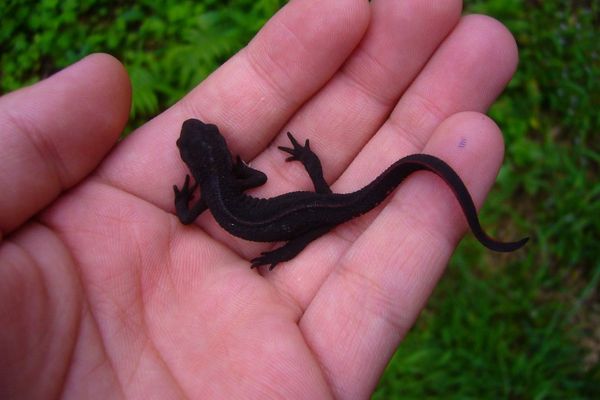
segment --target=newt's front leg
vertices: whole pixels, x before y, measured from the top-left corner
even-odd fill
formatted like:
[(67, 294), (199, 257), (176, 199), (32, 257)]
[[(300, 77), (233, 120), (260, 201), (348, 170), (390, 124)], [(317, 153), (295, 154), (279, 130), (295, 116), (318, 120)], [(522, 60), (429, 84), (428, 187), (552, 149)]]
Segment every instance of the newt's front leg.
[(190, 189), (190, 176), (186, 175), (185, 182), (181, 190), (175, 185), (173, 185), (175, 196), (175, 203), (176, 213), (179, 219), (182, 224), (191, 224), (198, 216), (200, 214), (208, 208), (201, 197), (190, 210), (189, 204), (193, 198), (193, 193), (197, 187), (196, 183)]
[(290, 132), (286, 133), (292, 144), (292, 148), (280, 146), (278, 148), (283, 151), (291, 155), (291, 156), (286, 159), (287, 162), (292, 161), (298, 161), (302, 163), (312, 181), (317, 193), (333, 193), (325, 180), (323, 174), (322, 166), (318, 156), (310, 148), (309, 141), (307, 138), (304, 146), (300, 145)]

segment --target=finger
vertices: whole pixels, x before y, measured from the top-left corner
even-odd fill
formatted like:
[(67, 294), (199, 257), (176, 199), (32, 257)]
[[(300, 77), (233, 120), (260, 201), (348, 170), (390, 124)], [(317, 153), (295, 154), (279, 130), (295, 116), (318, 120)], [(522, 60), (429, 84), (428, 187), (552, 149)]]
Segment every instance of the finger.
[[(443, 120), (458, 112), (472, 110), (484, 112), (507, 84), (515, 70), (518, 58), (514, 39), (504, 26), (495, 20), (484, 16), (470, 16), (464, 18), (436, 53), (426, 67), (404, 95), (386, 122), (360, 153), (345, 173), (335, 184), (342, 192), (347, 187), (366, 184), (371, 180), (367, 177), (378, 175), (387, 165), (410, 153), (421, 152), (434, 131)], [(377, 216), (376, 211), (356, 221), (355, 233), (359, 234)], [(371, 161), (376, 158), (377, 164)]]
[[(340, 260), (339, 267), (326, 280), (304, 314), (300, 324), (309, 345), (321, 360), (338, 397), (365, 397), (373, 388), (399, 342), (412, 325), (442, 273), (456, 243), (465, 229), (465, 222), (451, 190), (437, 177), (430, 173), (422, 172), (409, 177), (390, 202)], [(463, 179), (476, 203), (480, 204), (492, 183), (502, 160), (503, 146), (501, 134), (493, 122), (479, 113), (463, 113), (450, 118), (438, 128), (424, 150), (447, 161)]]
[[(303, 106), (286, 127), (285, 131), (289, 130), (301, 137), (310, 138), (315, 151), (321, 155), (326, 179), (331, 182), (337, 178), (388, 116), (402, 94), (429, 59), (431, 55), (460, 19), (461, 1), (425, 2), (419, 0), (399, 1), (371, 1), (372, 16), (368, 31), (360, 44), (330, 82)], [(252, 163), (272, 176), (270, 186), (260, 191), (261, 195), (271, 195), (277, 192), (302, 189), (312, 190), (312, 185), (301, 165), (281, 167), (281, 155), (274, 145)], [(283, 137), (278, 140), (287, 144), (287, 139)]]
[(510, 32), (499, 22), (489, 17), (480, 15), (472, 15), (463, 18), (452, 34), (444, 43), (427, 66), (400, 101), (386, 123), (385, 129), (395, 136), (399, 134), (406, 143), (405, 148), (409, 151), (421, 150), (432, 133), (445, 118), (458, 112), (467, 110), (485, 112), (503, 90), (514, 74), (518, 61), (518, 53), (515, 41)]
[(216, 124), (226, 137), (233, 154), (241, 154), (244, 159), (249, 160), (266, 145), (302, 103), (329, 80), (361, 38), (367, 26), (369, 15), (368, 3), (361, 0), (343, 0), (332, 2), (309, 0), (297, 0), (289, 3), (278, 12), (246, 47), (228, 61), (173, 107), (139, 129), (123, 142), (100, 171), (103, 180), (169, 210), (173, 209), (173, 200), (170, 191), (164, 189), (181, 180), (186, 168), (181, 161), (175, 143), (184, 120), (193, 117)]
[(456, 113), (463, 111), (472, 111), (485, 112), (497, 97), (513, 75), (518, 61), (518, 55), (514, 39), (504, 26), (489, 17), (473, 15), (463, 18), (453, 32), (444, 42), (417, 78), (402, 97), (386, 122), (358, 156), (351, 167), (337, 183), (342, 190), (349, 185), (356, 185), (356, 179), (365, 179), (373, 173), (378, 174), (385, 166), (375, 165), (372, 161), (376, 154), (379, 162), (390, 163), (407, 154), (421, 151), (434, 131), (443, 120)]
[(88, 57), (43, 81), (0, 98), (0, 158), (2, 162), (0, 173), (0, 230), (4, 234), (13, 230), (34, 214), (52, 202), (61, 192), (77, 183), (93, 169), (116, 141), (128, 118), (130, 99), (130, 88), (127, 75), (121, 64), (110, 56), (98, 54)]
[[(408, 154), (422, 151), (425, 142), (443, 119), (457, 112), (475, 109), (483, 112), (498, 94), (502, 86), (506, 84), (517, 63), (517, 54), (514, 40), (508, 31), (496, 21), (483, 16), (470, 16), (464, 18), (443, 43), (407, 90), (389, 118), (333, 186), (333, 191), (342, 193), (354, 191), (370, 182), (395, 161)], [(342, 225), (330, 235), (323, 238), (310, 246), (284, 268), (269, 276), (281, 290), (305, 307), (334, 267), (337, 261), (353, 242), (369, 225), (381, 208)], [(319, 265), (308, 277), (304, 275), (302, 266), (308, 263)], [(459, 64), (457, 71), (452, 70)]]

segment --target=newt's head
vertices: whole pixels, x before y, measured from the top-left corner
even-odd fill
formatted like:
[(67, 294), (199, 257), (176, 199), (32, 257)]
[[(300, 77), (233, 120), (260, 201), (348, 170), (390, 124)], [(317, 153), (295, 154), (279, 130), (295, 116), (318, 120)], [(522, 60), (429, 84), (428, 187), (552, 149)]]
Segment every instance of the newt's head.
[(231, 169), (232, 163), (231, 156), (224, 138), (220, 133), (216, 125), (212, 124), (206, 124), (197, 119), (188, 119), (183, 123), (180, 136), (177, 142), (181, 157), (193, 174), (196, 171), (203, 171), (203, 174), (207, 176), (214, 172), (227, 171)]

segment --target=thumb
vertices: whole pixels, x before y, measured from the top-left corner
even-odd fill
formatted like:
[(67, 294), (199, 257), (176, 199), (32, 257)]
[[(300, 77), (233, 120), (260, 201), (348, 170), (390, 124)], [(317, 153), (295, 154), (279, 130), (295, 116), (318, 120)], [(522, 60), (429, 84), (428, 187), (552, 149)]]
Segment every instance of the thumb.
[(128, 118), (131, 95), (128, 77), (122, 65), (113, 57), (103, 54), (89, 56), (45, 80), (26, 88), (11, 93), (0, 98), (0, 159), (2, 163), (0, 174), (0, 238), (16, 228), (33, 215), (48, 205), (63, 191), (76, 184), (94, 169), (118, 138)]

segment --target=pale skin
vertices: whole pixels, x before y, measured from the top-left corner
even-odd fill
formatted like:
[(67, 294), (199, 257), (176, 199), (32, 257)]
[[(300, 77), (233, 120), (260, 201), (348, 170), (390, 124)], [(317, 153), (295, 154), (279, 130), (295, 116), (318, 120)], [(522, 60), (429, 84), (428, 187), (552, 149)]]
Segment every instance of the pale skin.
[(494, 181), (503, 156), (503, 140), (498, 127), (483, 114), (507, 84), (516, 67), (517, 53), (513, 38), (499, 22), (483, 16), (461, 17), (460, 1), (296, 0), (284, 7), (246, 47), (170, 109), (144, 125), (124, 141), (116, 144), (129, 113), (130, 89), (125, 69), (108, 55), (92, 55), (40, 83), (0, 98), (0, 232), (0, 398), (366, 398), (372, 393), (388, 361), (422, 309), (467, 226), (451, 191), (434, 175), (420, 172), (408, 179), (384, 205), (317, 240), (292, 261), (279, 265), (273, 272), (251, 270), (249, 260), (273, 245), (252, 243), (228, 236), (206, 212), (192, 226), (181, 226), (173, 212), (173, 184), (181, 185), (187, 172), (174, 144), (183, 120), (193, 117), (219, 125), (232, 151), (269, 176), (268, 184), (252, 192), (263, 196), (312, 187), (301, 165), (287, 164), (276, 145), (287, 145), (285, 132), (289, 130), (302, 142), (306, 137), (323, 162), (325, 176), (335, 192), (354, 191), (403, 155), (424, 151), (446, 160), (461, 176), (479, 206)]

